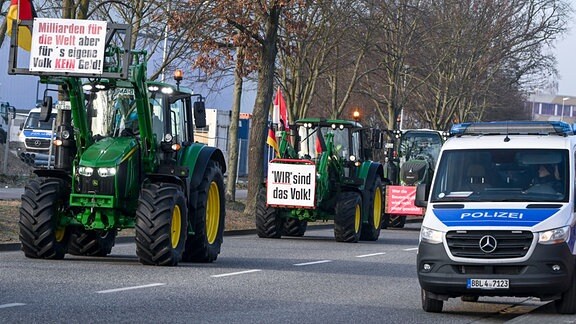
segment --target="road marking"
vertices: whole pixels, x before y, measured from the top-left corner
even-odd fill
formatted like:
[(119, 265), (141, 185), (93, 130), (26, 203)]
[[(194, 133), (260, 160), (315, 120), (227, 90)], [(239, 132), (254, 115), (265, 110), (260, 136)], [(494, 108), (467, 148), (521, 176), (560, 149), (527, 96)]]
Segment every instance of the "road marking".
[(216, 278), (222, 277), (231, 276), (237, 275), (250, 273), (262, 271), (261, 269), (252, 269), (254, 270), (249, 270), (237, 272), (223, 274), (215, 275), (211, 275), (211, 277)]
[(95, 293), (100, 293), (102, 294), (107, 293), (118, 292), (122, 291), (138, 289), (147, 288), (153, 287), (166, 285), (166, 283), (154, 283), (152, 284), (137, 286), (128, 287), (113, 289), (98, 291)]
[(295, 266), (303, 266), (319, 264), (332, 262), (332, 260), (319, 260), (321, 261), (316, 261), (303, 263), (293, 264)]
[(414, 247), (416, 248), (408, 248), (402, 250), (404, 251), (413, 251), (418, 250), (418, 247)]
[(5, 308), (15, 307), (20, 306), (24, 306), (27, 304), (21, 303), (8, 303), (10, 304), (6, 304), (0, 305), (0, 309)]
[(387, 254), (384, 252), (378, 252), (380, 253), (376, 253), (368, 254), (355, 256), (358, 258), (362, 258), (375, 256)]

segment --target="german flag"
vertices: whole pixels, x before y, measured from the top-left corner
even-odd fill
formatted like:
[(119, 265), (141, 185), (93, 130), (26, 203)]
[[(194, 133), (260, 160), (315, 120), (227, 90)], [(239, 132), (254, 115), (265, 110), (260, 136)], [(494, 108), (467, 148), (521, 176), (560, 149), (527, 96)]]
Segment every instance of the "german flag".
[(279, 157), (279, 153), (278, 142), (277, 144), (275, 133), (271, 123), (268, 129), (268, 131), (267, 144), (273, 148), (275, 152), (277, 157)]
[[(7, 16), (7, 34), (11, 36), (13, 23), (17, 23), (21, 20), (31, 20), (37, 16), (33, 5), (32, 0), (11, 0), (11, 4), (8, 11)], [(24, 26), (19, 26), (18, 31), (18, 46), (27, 51), (31, 51), (31, 31), (28, 27)]]

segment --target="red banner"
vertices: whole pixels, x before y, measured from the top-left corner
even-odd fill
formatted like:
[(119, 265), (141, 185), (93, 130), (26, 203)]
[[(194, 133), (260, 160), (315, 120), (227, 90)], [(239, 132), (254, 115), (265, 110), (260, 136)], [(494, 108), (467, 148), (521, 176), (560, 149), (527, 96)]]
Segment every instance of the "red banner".
[(403, 215), (411, 215), (422, 216), (424, 211), (423, 212), (423, 208), (414, 205), (416, 192), (416, 186), (386, 186), (386, 214)]

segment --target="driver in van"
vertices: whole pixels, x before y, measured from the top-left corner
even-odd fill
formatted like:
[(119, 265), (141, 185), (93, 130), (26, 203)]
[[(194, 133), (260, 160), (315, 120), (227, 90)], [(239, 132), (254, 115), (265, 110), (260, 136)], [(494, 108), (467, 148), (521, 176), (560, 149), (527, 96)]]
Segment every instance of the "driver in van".
[(538, 170), (538, 176), (534, 179), (533, 184), (536, 185), (546, 185), (551, 187), (558, 192), (562, 192), (563, 185), (559, 175), (558, 166), (553, 164), (540, 164)]

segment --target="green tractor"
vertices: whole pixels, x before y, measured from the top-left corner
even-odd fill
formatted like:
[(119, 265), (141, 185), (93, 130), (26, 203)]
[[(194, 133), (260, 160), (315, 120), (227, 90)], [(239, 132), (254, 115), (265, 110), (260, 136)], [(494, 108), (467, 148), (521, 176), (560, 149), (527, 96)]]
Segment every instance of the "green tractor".
[(383, 222), (383, 228), (403, 228), (407, 217), (423, 217), (423, 209), (414, 205), (414, 198), (416, 186), (423, 183), (430, 184), (432, 180), (435, 167), (445, 136), (442, 132), (428, 129), (411, 129), (402, 131), (396, 130), (387, 133), (391, 141), (388, 146), (387, 159), (385, 163), (385, 176), (390, 182), (386, 189), (386, 211)]
[(291, 129), (292, 135), (285, 131), (279, 131), (279, 156), (268, 163), (267, 180), (259, 193), (256, 214), (257, 235), (262, 238), (279, 238), (283, 236), (304, 236), (308, 222), (333, 220), (335, 240), (341, 242), (375, 241), (379, 238), (384, 204), (383, 166), (379, 163), (371, 160), (372, 148), (382, 148), (381, 133), (377, 130), (364, 128), (356, 121), (309, 118), (298, 120)]
[[(55, 163), (53, 168), (35, 170), (37, 177), (30, 180), (25, 187), (20, 210), (20, 238), (24, 254), (29, 258), (50, 259), (63, 259), (66, 253), (85, 256), (105, 256), (111, 253), (118, 231), (125, 229), (135, 229), (136, 253), (141, 263), (148, 265), (173, 266), (181, 262), (211, 262), (217, 259), (222, 244), (225, 218), (225, 205), (223, 179), (225, 160), (221, 150), (194, 141), (194, 127), (206, 127), (204, 99), (178, 87), (182, 77), (177, 77), (175, 85), (146, 80), (146, 52), (129, 49), (131, 31), (129, 25), (107, 24), (106, 44), (102, 62), (103, 70), (101, 74), (66, 73), (55, 71), (36, 72), (18, 66), (17, 50), (11, 50), (10, 74), (40, 75), (40, 82), (58, 87), (46, 90), (40, 118), (47, 120), (51, 114), (53, 99), (49, 92), (56, 91), (60, 101), (67, 102), (69, 109), (60, 109), (55, 127), (54, 141)], [(12, 32), (11, 48), (16, 48), (18, 32)], [(63, 18), (61, 24), (69, 23)]]

